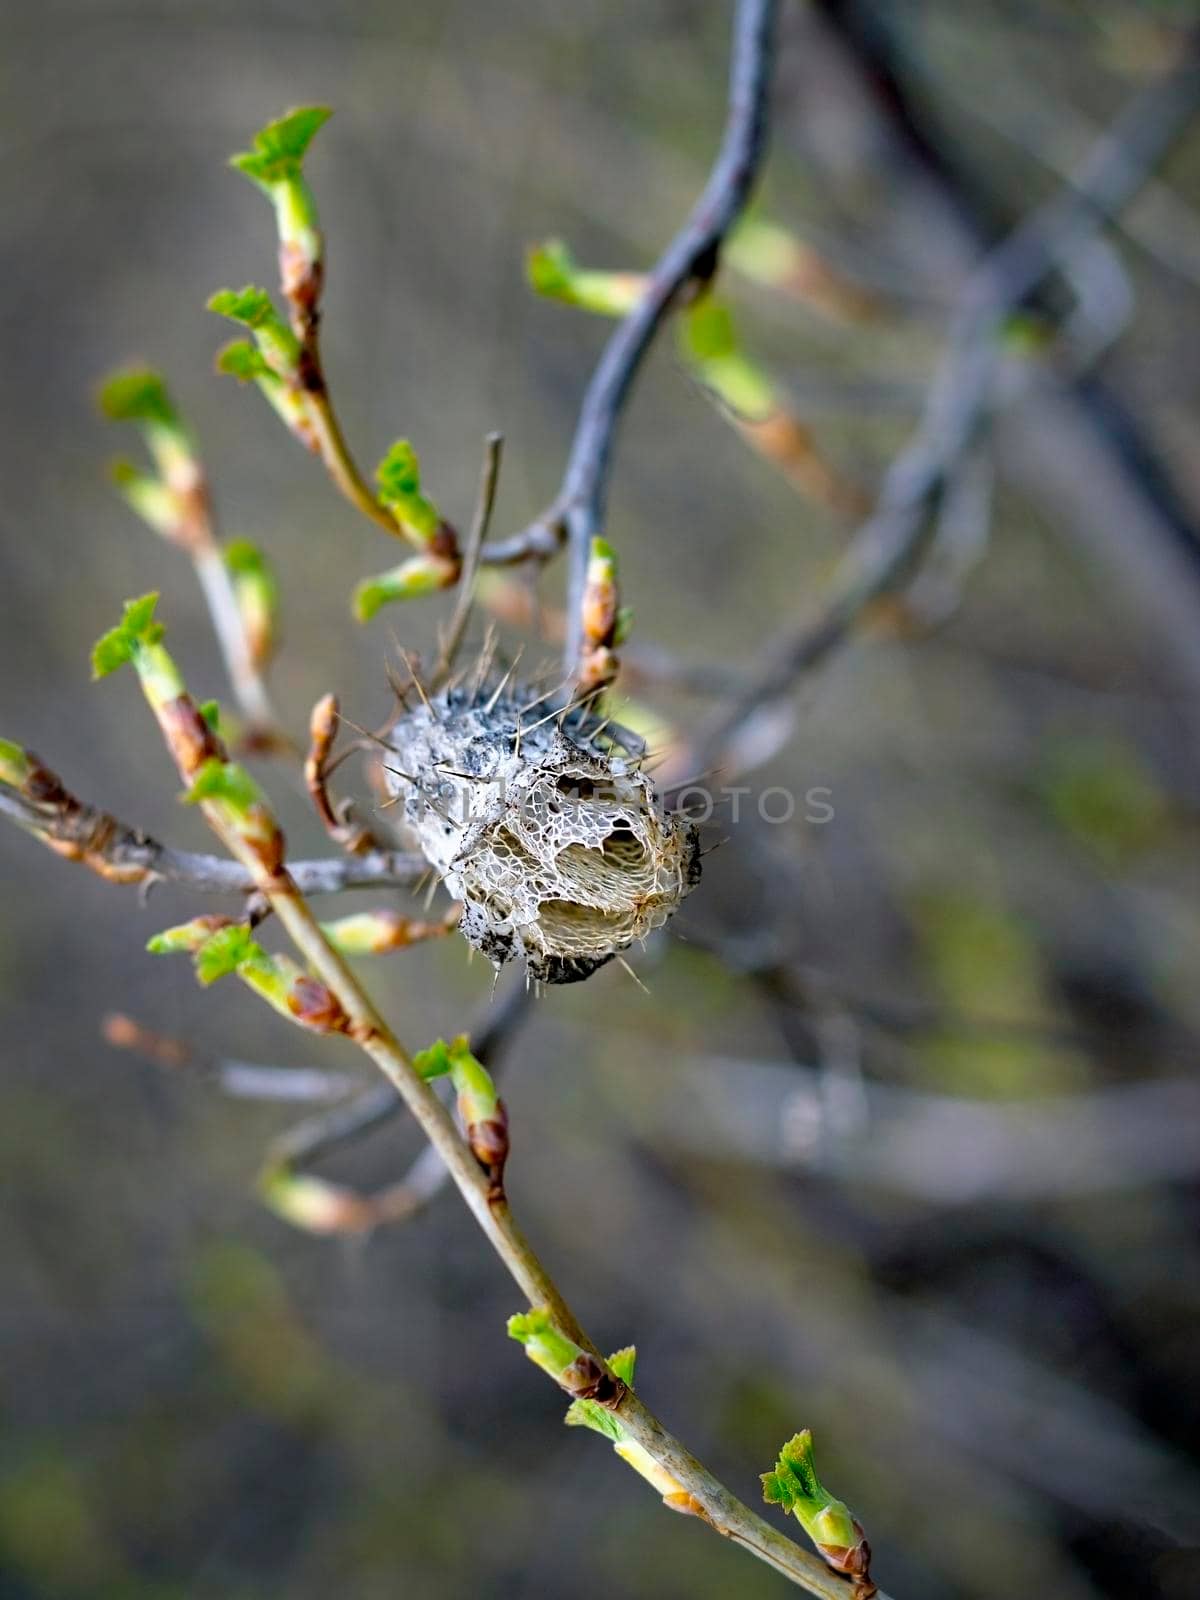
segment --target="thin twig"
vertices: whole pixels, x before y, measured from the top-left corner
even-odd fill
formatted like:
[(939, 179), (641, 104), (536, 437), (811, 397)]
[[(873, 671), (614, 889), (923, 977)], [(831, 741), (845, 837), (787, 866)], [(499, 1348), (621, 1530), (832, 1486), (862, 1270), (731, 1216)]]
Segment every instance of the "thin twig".
[[(546, 1308), (561, 1332), (600, 1362), (602, 1358), (515, 1221), (506, 1198), (496, 1197), (487, 1177), (456, 1128), (445, 1106), (413, 1066), (412, 1061), (342, 958), (332, 949), (286, 870), (271, 874), (240, 838), (209, 816), (226, 845), (252, 873), (308, 966), (339, 1001), (349, 1020), (349, 1033), (395, 1087), (439, 1155), (484, 1234), (531, 1306)], [(847, 1586), (820, 1559), (801, 1549), (734, 1496), (660, 1422), (633, 1391), (625, 1387), (612, 1408), (626, 1431), (683, 1489), (701, 1519), (812, 1594), (831, 1600), (847, 1600)]]
[(549, 511), (516, 538), (485, 548), (482, 560), (499, 565), (552, 554), (566, 541), (570, 555), (564, 667), (573, 673), (578, 665), (581, 635), (580, 611), (591, 539), (603, 528), (606, 491), (616, 431), (636, 373), (669, 311), (689, 286), (708, 283), (716, 272), (721, 244), (750, 197), (765, 151), (779, 0), (739, 0), (735, 19), (727, 120), (720, 150), (701, 196), (649, 275), (645, 295), (611, 335), (584, 395), (560, 491)]
[[(123, 823), (109, 813), (66, 795), (68, 803), (37, 804), (0, 784), (0, 813), (67, 859), (81, 862), (110, 882), (148, 886), (157, 881), (172, 882), (203, 893), (246, 894), (254, 889), (253, 879), (237, 862), (213, 855), (176, 850)], [(291, 863), (292, 876), (306, 897), (360, 888), (412, 887), (428, 872), (428, 863), (418, 854), (394, 850), (380, 850), (356, 857), (302, 860)]]
[[(280, 245), (281, 288), (289, 305), (290, 322), (301, 347), (294, 376), (308, 425), (304, 438), (321, 458), (335, 486), (353, 507), (391, 536), (406, 541), (411, 534), (372, 491), (350, 449), (333, 404), (322, 362), (319, 333), (320, 321), (319, 304), (324, 278), (324, 260), (301, 263), (286, 245)], [(443, 558), (447, 583), (457, 579), (459, 562), (456, 531), (444, 520), (427, 548)]]
[(256, 665), (224, 554), (210, 533), (209, 542), (192, 549), (193, 564), (205, 598), (234, 696), (246, 722), (243, 738), (248, 747), (286, 748), (290, 745), (272, 705), (264, 680)]
[(920, 425), (908, 446), (893, 461), (883, 481), (877, 509), (863, 525), (834, 573), (820, 614), (787, 631), (770, 646), (748, 684), (700, 732), (694, 752), (707, 765), (761, 707), (787, 693), (799, 675), (817, 664), (848, 635), (870, 603), (897, 585), (917, 557), (946, 486), (986, 420), (996, 373), (1004, 355), (998, 336), (1004, 321), (1058, 265), (1126, 204), (1190, 121), (1200, 98), (1200, 63), (1191, 49), (1181, 63), (1156, 84), (1137, 96), (1098, 142), (1069, 186), (1032, 213), (983, 260), (965, 284), (946, 356), (931, 387)]
[(232, 1098), (274, 1102), (343, 1102), (357, 1084), (349, 1074), (308, 1067), (278, 1066), (229, 1058), (198, 1058), (190, 1045), (177, 1038), (157, 1032), (124, 1013), (109, 1013), (101, 1020), (101, 1034), (110, 1046), (131, 1052), (172, 1073), (184, 1072), (212, 1082)]
[[(300, 1171), (382, 1126), (404, 1109), (404, 1101), (391, 1084), (385, 1082), (369, 1088), (349, 1102), (304, 1119), (271, 1142), (264, 1165), (264, 1174)], [(399, 1181), (370, 1196), (344, 1190), (349, 1202), (341, 1210), (355, 1231), (411, 1220), (435, 1198), (449, 1177), (449, 1170), (433, 1147), (426, 1146)], [(533, 997), (522, 980), (511, 983), (500, 1001), (489, 1006), (469, 1032), (473, 1053), (496, 1078), (504, 1053), (527, 1015)]]
[(210, 490), (201, 460), (191, 454), (176, 464), (169, 484), (178, 512), (166, 537), (189, 556), (203, 593), (234, 699), (246, 720), (244, 743), (251, 749), (286, 750), (292, 747), (270, 700), (240, 608), (226, 556), (217, 536)]
[(303, 768), (305, 785), (316, 812), (331, 839), (350, 855), (364, 855), (383, 848), (369, 827), (355, 821), (353, 803), (347, 800), (335, 805), (328, 792), (328, 781), (339, 762), (330, 759), (341, 721), (337, 696), (328, 692), (313, 706), (309, 727), (309, 745)]
[(376, 499), (351, 453), (337, 417), (322, 372), (320, 388), (307, 392), (308, 408), (318, 452), (334, 484), (348, 502), (363, 515), (392, 537), (403, 539), (403, 531), (388, 511)]
[(484, 458), (475, 509), (465, 548), (455, 608), (443, 640), (431, 682), (434, 687), (439, 687), (452, 669), (470, 618), (474, 581), (494, 507), (503, 449), (503, 435), (493, 432), (486, 437)]

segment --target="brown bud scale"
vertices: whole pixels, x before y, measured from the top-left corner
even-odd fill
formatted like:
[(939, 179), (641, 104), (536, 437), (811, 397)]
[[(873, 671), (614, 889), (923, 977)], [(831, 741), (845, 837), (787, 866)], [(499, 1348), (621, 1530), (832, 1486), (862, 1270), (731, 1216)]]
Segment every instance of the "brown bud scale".
[(296, 980), (288, 997), (289, 1008), (300, 1024), (322, 1033), (339, 1033), (349, 1031), (349, 1019), (340, 1002), (328, 987), (319, 980), (308, 976), (301, 976)]

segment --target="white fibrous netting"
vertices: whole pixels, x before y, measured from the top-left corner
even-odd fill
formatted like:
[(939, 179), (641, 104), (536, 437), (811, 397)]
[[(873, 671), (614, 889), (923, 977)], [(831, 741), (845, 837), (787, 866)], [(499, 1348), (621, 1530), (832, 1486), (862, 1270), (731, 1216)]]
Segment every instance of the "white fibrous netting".
[(546, 718), (540, 708), (523, 712), (517, 697), (497, 702), (451, 693), (407, 715), (392, 729), (390, 782), (404, 805), (404, 820), (449, 892), (465, 904), (461, 930), (496, 966), (522, 955), (533, 977), (553, 983), (578, 979), (663, 925), (699, 877), (695, 829), (684, 818), (662, 813), (651, 784), (624, 742), (591, 734), (587, 717)]

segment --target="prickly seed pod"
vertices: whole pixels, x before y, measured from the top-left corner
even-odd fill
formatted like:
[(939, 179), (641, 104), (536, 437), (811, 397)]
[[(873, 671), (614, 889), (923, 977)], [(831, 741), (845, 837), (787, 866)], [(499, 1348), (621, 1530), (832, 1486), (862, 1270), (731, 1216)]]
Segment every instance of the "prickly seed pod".
[(564, 706), (502, 683), (488, 690), (447, 689), (405, 712), (389, 733), (388, 782), (420, 849), (453, 896), (465, 905), (459, 929), (496, 967), (522, 957), (532, 978), (545, 983), (577, 982), (665, 923), (700, 877), (696, 829), (681, 816), (664, 814), (649, 778), (641, 769), (642, 743), (582, 706)]

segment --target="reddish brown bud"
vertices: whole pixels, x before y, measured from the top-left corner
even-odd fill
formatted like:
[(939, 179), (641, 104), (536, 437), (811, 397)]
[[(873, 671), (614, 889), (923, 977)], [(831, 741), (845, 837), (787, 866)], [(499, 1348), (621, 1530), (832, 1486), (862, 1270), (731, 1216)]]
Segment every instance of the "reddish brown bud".
[(168, 747), (182, 775), (189, 780), (194, 778), (205, 760), (212, 758), (222, 761), (227, 759), (223, 745), (204, 719), (191, 697), (185, 694), (164, 702), (157, 707), (157, 718)]
[(817, 1543), (816, 1547), (828, 1565), (836, 1571), (857, 1580), (854, 1591), (854, 1600), (870, 1600), (878, 1591), (869, 1576), (871, 1550), (860, 1523), (855, 1518), (852, 1525), (859, 1536), (856, 1545), (845, 1547)]
[(332, 832), (340, 825), (325, 790), (325, 765), (331, 750), (338, 726), (338, 700), (334, 694), (326, 693), (314, 706), (310, 717), (309, 732), (310, 743), (304, 766), (305, 781), (312, 802), (327, 830)]
[(316, 702), (310, 715), (309, 731), (311, 744), (310, 758), (322, 763), (327, 755), (337, 730), (339, 705), (336, 695), (328, 692)]
[(607, 1407), (614, 1407), (626, 1393), (626, 1386), (604, 1368), (598, 1359), (587, 1353), (581, 1353), (562, 1372), (559, 1380), (562, 1387), (577, 1398), (592, 1400)]
[(279, 264), (282, 290), (293, 311), (293, 321), (301, 340), (315, 326), (317, 306), (320, 298), (323, 276), (322, 263), (318, 260), (314, 261), (311, 254), (295, 241), (282, 241), (279, 250)]
[(611, 644), (617, 617), (617, 595), (615, 583), (590, 585), (585, 592), (582, 610), (582, 618), (585, 637), (594, 644)]
[(443, 519), (439, 523), (428, 547), (431, 553), (443, 563), (445, 574), (442, 587), (451, 587), (458, 582), (462, 568), (462, 561), (457, 533), (454, 527)]
[(472, 1151), (480, 1165), (490, 1172), (497, 1175), (503, 1168), (509, 1153), (509, 1138), (506, 1120), (490, 1119), (470, 1124), (467, 1129), (467, 1137)]
[(238, 830), (244, 842), (253, 852), (256, 859), (272, 880), (279, 880), (278, 887), (286, 887), (282, 881), (285, 850), (285, 838), (270, 812), (263, 805), (256, 803), (247, 810)]
[(74, 804), (72, 797), (68, 794), (57, 775), (43, 764), (32, 752), (25, 752), (30, 769), (21, 790), (29, 800), (40, 805), (59, 807), (68, 804)]
[(306, 975), (296, 979), (288, 996), (289, 1009), (301, 1024), (321, 1033), (336, 1033), (349, 1031), (349, 1019), (338, 999), (324, 983)]
[(619, 666), (618, 658), (613, 650), (607, 646), (600, 646), (585, 651), (582, 661), (579, 677), (579, 692), (585, 693), (607, 687), (615, 679)]

